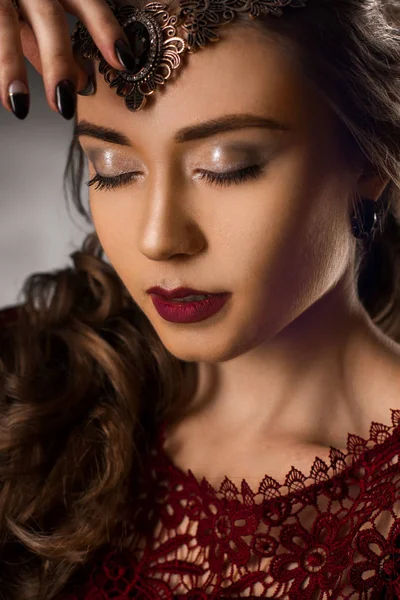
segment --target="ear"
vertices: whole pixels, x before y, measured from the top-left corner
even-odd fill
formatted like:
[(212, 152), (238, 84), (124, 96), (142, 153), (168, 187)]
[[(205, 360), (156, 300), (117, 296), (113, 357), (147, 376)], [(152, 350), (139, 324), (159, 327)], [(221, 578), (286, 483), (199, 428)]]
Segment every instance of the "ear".
[(385, 175), (380, 174), (376, 167), (368, 161), (365, 161), (363, 169), (357, 183), (357, 190), (360, 196), (374, 200), (378, 200), (384, 191), (391, 179)]

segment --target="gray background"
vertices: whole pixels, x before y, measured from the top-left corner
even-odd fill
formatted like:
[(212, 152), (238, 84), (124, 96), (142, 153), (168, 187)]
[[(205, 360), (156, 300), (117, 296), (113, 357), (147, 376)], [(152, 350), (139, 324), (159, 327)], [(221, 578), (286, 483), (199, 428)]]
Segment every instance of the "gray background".
[[(26, 277), (33, 272), (47, 271), (73, 264), (69, 256), (81, 243), (86, 233), (92, 229), (73, 208), (70, 201), (70, 217), (63, 191), (63, 174), (73, 130), (73, 120), (68, 121), (50, 109), (45, 96), (43, 79), (26, 59), (31, 96), (31, 109), (26, 119), (21, 121), (0, 104), (0, 262), (0, 310), (17, 303), (17, 295)], [(82, 197), (87, 205), (87, 186), (82, 186)], [(68, 16), (71, 32), (77, 18)]]

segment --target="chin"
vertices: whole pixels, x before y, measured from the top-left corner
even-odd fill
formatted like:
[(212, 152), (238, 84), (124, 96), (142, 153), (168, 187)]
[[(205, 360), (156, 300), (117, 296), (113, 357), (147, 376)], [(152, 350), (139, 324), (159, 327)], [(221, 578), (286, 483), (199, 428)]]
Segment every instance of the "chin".
[(186, 332), (177, 330), (173, 332), (166, 333), (155, 327), (161, 341), (164, 346), (172, 355), (181, 360), (187, 362), (192, 362), (219, 363), (228, 361), (237, 357), (251, 349), (252, 345), (248, 346), (237, 339), (229, 338), (223, 328), (218, 331), (211, 328), (206, 331), (197, 331)]

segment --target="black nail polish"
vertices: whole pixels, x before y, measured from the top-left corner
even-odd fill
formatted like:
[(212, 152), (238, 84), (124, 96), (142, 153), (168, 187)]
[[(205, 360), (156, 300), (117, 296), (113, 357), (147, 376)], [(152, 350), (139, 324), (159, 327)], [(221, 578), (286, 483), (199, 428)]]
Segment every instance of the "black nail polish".
[(28, 85), (25, 81), (19, 80), (15, 80), (10, 83), (8, 90), (10, 107), (15, 115), (21, 120), (25, 119), (29, 112), (30, 104), (30, 98)]
[(118, 58), (125, 70), (131, 71), (135, 71), (137, 68), (137, 60), (129, 47), (124, 40), (117, 40), (115, 43), (115, 51)]
[(16, 117), (22, 120), (25, 119), (29, 112), (30, 106), (30, 98), (29, 94), (21, 93), (15, 93), (9, 95), (10, 103), (12, 110)]
[(76, 107), (76, 100), (75, 87), (73, 83), (69, 80), (63, 80), (57, 85), (56, 90), (56, 100), (58, 109), (60, 113), (64, 118), (68, 120), (72, 119), (75, 113)]

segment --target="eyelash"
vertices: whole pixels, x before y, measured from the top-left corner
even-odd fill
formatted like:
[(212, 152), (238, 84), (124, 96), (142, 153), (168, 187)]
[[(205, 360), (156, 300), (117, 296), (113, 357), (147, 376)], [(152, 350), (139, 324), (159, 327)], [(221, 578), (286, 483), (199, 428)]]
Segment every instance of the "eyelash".
[[(263, 165), (254, 165), (246, 168), (228, 173), (213, 173), (205, 171), (199, 173), (200, 179), (204, 179), (213, 185), (224, 187), (233, 184), (239, 184), (245, 181), (258, 178), (262, 173), (264, 169)], [(104, 177), (96, 173), (96, 174), (90, 181), (86, 182), (87, 187), (97, 184), (96, 190), (103, 189), (113, 189), (127, 185), (136, 179), (137, 175), (134, 173), (124, 173), (115, 177)]]

